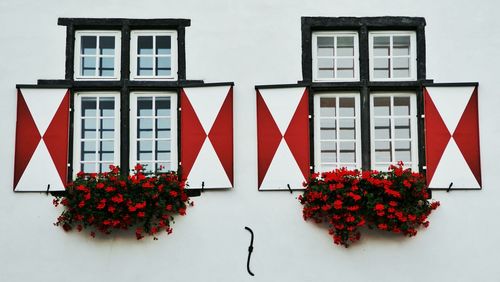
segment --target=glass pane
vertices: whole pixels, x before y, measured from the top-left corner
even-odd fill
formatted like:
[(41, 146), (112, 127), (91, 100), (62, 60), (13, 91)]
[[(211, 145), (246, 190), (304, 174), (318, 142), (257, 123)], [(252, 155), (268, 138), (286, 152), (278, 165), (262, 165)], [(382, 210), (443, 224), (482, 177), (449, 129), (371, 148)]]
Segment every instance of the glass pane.
[(158, 97), (155, 99), (156, 115), (157, 116), (170, 116), (170, 107), (171, 109), (170, 101), (170, 97)]
[(375, 128), (374, 126), (375, 134), (375, 139), (391, 139), (391, 125), (390, 127), (391, 120), (389, 119), (379, 118), (375, 118)]
[(334, 37), (318, 37), (317, 40), (318, 52), (318, 56), (334, 56)]
[[(354, 140), (355, 138), (355, 129), (354, 120), (348, 119), (346, 120), (342, 120), (340, 121), (345, 121), (344, 125), (342, 122), (340, 124), (339, 139), (343, 140), (347, 139)], [(349, 122), (350, 121), (352, 121), (352, 124)], [(348, 122), (350, 123), (348, 125), (347, 121)]]
[[(112, 154), (114, 151), (114, 141), (101, 141), (99, 142), (100, 150), (100, 154)], [(106, 160), (108, 161), (112, 161), (113, 159), (111, 158), (110, 160)], [(105, 160), (101, 158), (100, 160)]]
[(397, 116), (409, 116), (410, 114), (410, 97), (394, 97), (394, 115)]
[(82, 164), (81, 165), (81, 171), (85, 172), (86, 173), (95, 173), (97, 172), (96, 167), (96, 163), (84, 163)]
[(100, 172), (108, 172), (110, 171), (110, 167), (109, 166), (113, 163), (111, 162), (104, 162), (106, 163), (101, 163), (99, 164)]
[(392, 146), (390, 141), (376, 141), (375, 144), (375, 161), (378, 162), (392, 162), (391, 155)]
[(337, 59), (337, 77), (342, 78), (353, 78), (354, 76), (354, 59)]
[(82, 119), (82, 131), (81, 133), (82, 139), (95, 139), (97, 135), (96, 132), (96, 119), (94, 118), (85, 118), (87, 119)]
[(97, 40), (96, 36), (81, 36), (81, 54), (88, 55), (94, 55), (96, 54), (96, 50)]
[(171, 37), (169, 36), (156, 36), (156, 54), (161, 55), (166, 55), (171, 54)]
[(144, 172), (148, 173), (153, 172), (155, 166), (154, 163), (141, 161), (141, 164), (144, 170)]
[(87, 141), (85, 142), (81, 142), (81, 155), (80, 160), (83, 161), (95, 161), (96, 159), (96, 142), (94, 141)]
[(137, 137), (140, 138), (151, 138), (153, 137), (152, 132), (153, 119), (149, 118), (140, 118), (139, 120), (138, 118), (137, 129)]
[(337, 56), (354, 56), (354, 37), (350, 36), (340, 36), (342, 37), (337, 37)]
[(374, 71), (374, 77), (377, 78), (389, 78), (390, 76), (390, 59), (384, 58), (375, 58), (374, 61), (374, 67), (373, 65)]
[(337, 77), (340, 78), (354, 78), (355, 76), (354, 69), (338, 69), (337, 72)]
[(138, 47), (137, 53), (142, 55), (145, 54), (153, 54), (153, 36), (138, 36), (138, 40), (137, 49)]
[(373, 52), (374, 56), (386, 56), (390, 55), (390, 37), (388, 36), (375, 36), (373, 39), (373, 48), (374, 48)]
[(339, 98), (339, 116), (342, 117), (354, 117), (355, 115), (355, 99), (353, 98)]
[(103, 139), (110, 139), (114, 138), (114, 119), (101, 119), (100, 122), (100, 138)]
[(335, 119), (331, 118), (321, 118), (320, 121), (320, 127), (326, 129), (334, 129), (336, 128), (336, 124)]
[(97, 108), (96, 102), (96, 98), (94, 97), (82, 97), (81, 100), (81, 105), (82, 109), (81, 116), (84, 117), (95, 117), (96, 115), (96, 106)]
[(391, 115), (390, 102), (390, 97), (374, 97), (373, 102), (374, 100), (374, 115), (377, 116), (389, 116)]
[(114, 76), (114, 57), (101, 57), (100, 60), (99, 76)]
[(323, 117), (335, 117), (336, 115), (336, 98), (330, 97), (332, 98), (322, 98), (324, 97), (320, 98), (320, 116)]
[(329, 151), (331, 152), (336, 151), (336, 142), (330, 141), (322, 141), (320, 142), (321, 152)]
[(395, 138), (400, 139), (407, 139), (411, 138), (410, 121), (409, 119), (404, 118), (402, 119), (394, 119), (395, 125)]
[(138, 162), (146, 160), (152, 160), (152, 149), (153, 141), (148, 140), (146, 141), (137, 141), (137, 158)]
[(170, 156), (170, 152), (161, 152), (157, 151), (156, 154), (156, 159), (154, 160), (165, 161), (169, 161), (171, 157)]
[(349, 163), (356, 162), (356, 156), (355, 151), (356, 153), (355, 146), (355, 142), (339, 142), (339, 162), (345, 162)]
[(158, 140), (160, 141), (156, 141), (156, 150), (160, 152), (170, 152), (171, 150), (171, 142), (168, 140)]
[(164, 172), (172, 170), (171, 169), (171, 167), (170, 162), (160, 162), (156, 164), (156, 170), (160, 172)]
[(393, 67), (394, 77), (402, 78), (403, 77), (410, 77), (410, 66), (409, 68), (410, 63), (410, 59), (408, 58), (394, 58), (393, 61)]
[(138, 57), (137, 60), (137, 75), (142, 76), (152, 76), (153, 74), (153, 57)]
[(407, 163), (412, 161), (411, 156), (411, 148), (410, 150), (411, 142), (409, 141), (397, 141), (395, 145), (395, 161), (402, 161), (405, 163)]
[(101, 97), (100, 99), (99, 97), (99, 102), (100, 116), (107, 117), (114, 117), (114, 98), (112, 97)]
[(335, 77), (334, 72), (333, 70), (318, 70), (318, 78), (333, 78)]
[(394, 36), (393, 39), (393, 49), (394, 55), (398, 56), (401, 55), (410, 55), (410, 36)]
[(86, 76), (95, 76), (96, 74), (96, 69), (95, 71), (96, 65), (96, 57), (91, 56), (89, 57), (82, 57), (81, 60), (82, 60), (81, 67), (81, 75)]
[(147, 116), (152, 116), (153, 100), (153, 98), (151, 97), (138, 97), (137, 100), (137, 116), (142, 116), (140, 117)]
[(321, 152), (321, 162), (327, 162), (332, 163), (337, 162), (337, 158), (336, 151), (332, 151), (334, 152)]
[(333, 164), (321, 164), (320, 172), (321, 170), (321, 172), (325, 172), (334, 170), (337, 166)]
[(103, 55), (114, 55), (115, 51), (115, 37), (113, 36), (102, 36), (99, 38), (100, 44), (100, 54)]
[(154, 75), (161, 76), (170, 76), (171, 72), (171, 57), (157, 57), (156, 60), (156, 74)]
[(158, 118), (160, 119), (156, 119), (156, 138), (170, 138), (171, 136), (170, 123), (170, 119), (168, 118)]
[(321, 129), (320, 132), (320, 139), (323, 140), (335, 140), (336, 138), (336, 131), (335, 129), (329, 130), (331, 129)]

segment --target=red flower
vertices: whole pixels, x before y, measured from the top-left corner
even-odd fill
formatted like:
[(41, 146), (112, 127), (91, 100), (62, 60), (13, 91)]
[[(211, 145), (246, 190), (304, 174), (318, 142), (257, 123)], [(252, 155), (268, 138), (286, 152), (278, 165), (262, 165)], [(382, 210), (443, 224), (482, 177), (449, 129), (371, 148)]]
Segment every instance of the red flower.
[(343, 202), (340, 200), (335, 200), (333, 204), (334, 205), (334, 209), (341, 209), (342, 207)]
[(140, 217), (145, 217), (145, 212), (140, 211), (140, 212), (137, 213), (137, 216)]
[(112, 197), (112, 201), (116, 203), (120, 203), (123, 202), (123, 196), (122, 194), (118, 194)]
[(178, 196), (178, 193), (175, 191), (171, 191), (169, 192), (170, 196), (174, 197), (174, 198)]
[(378, 224), (378, 228), (382, 230), (387, 230), (388, 227), (387, 224), (386, 224), (380, 223), (382, 224)]
[(386, 207), (382, 204), (376, 204), (374, 208), (375, 211), (383, 211), (385, 208)]
[(114, 213), (116, 209), (114, 206), (110, 206), (109, 205), (108, 210), (110, 213)]
[(102, 182), (96, 184), (96, 189), (100, 189), (104, 188), (105, 184), (104, 186), (104, 183), (100, 183)]

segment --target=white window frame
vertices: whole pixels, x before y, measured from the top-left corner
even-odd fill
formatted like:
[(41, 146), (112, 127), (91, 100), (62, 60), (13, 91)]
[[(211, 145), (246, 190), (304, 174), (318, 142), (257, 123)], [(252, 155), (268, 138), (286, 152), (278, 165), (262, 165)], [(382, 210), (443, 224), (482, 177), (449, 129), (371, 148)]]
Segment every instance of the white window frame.
[[(80, 170), (80, 165), (83, 161), (81, 159), (81, 128), (82, 124), (81, 113), (81, 101), (82, 97), (114, 97), (115, 108), (114, 111), (114, 118), (114, 165), (120, 165), (120, 92), (75, 92), (74, 107), (74, 118), (73, 141), (73, 177), (75, 177)], [(96, 143), (100, 139), (96, 135)], [(97, 109), (99, 109), (99, 105), (97, 101)], [(98, 113), (96, 117), (98, 121), (99, 119)], [(100, 161), (96, 160), (95, 162), (99, 163)]]
[[(416, 31), (370, 31), (369, 34), (369, 61), (370, 77), (370, 81), (412, 81), (417, 79), (417, 58)], [(406, 35), (410, 36), (410, 67), (409, 65), (410, 77), (396, 78), (392, 77), (386, 78), (374, 78), (374, 59), (373, 42), (375, 36), (390, 36), (390, 48), (391, 52), (388, 58), (390, 58), (390, 63), (389, 67), (391, 76), (393, 73), (393, 59), (399, 57), (392, 54), (393, 46), (393, 36), (400, 36), (402, 35)]]
[[(355, 140), (347, 140), (356, 142), (356, 155), (355, 153), (356, 160), (355, 165), (357, 169), (361, 169), (362, 160), (361, 159), (361, 136), (360, 93), (356, 92), (335, 92), (331, 93), (314, 94), (314, 149), (315, 171), (319, 171), (322, 172), (321, 152), (320, 119), (321, 119), (320, 112), (320, 99), (325, 97), (332, 98), (337, 98), (336, 109), (336, 142), (338, 145), (339, 141), (339, 123), (338, 98), (354, 98), (355, 104), (355, 123), (356, 129), (355, 136)], [(339, 156), (339, 152), (337, 147), (337, 162), (329, 164), (336, 166), (339, 168), (352, 163), (346, 163), (338, 162)]]
[[(322, 81), (359, 81), (359, 39), (358, 32), (352, 31), (322, 31), (318, 32), (312, 32), (312, 59), (313, 77), (313, 81), (321, 82)], [(335, 51), (334, 55), (331, 59), (335, 59), (334, 65), (335, 73), (335, 78), (318, 78), (318, 64), (317, 41), (318, 37), (322, 37), (324, 36), (335, 37), (334, 41), (335, 49), (337, 49), (337, 37), (342, 36), (354, 36), (354, 78), (338, 78), (336, 74), (337, 66), (337, 56)]]
[[(177, 80), (178, 64), (177, 35), (177, 31), (173, 30), (131, 30), (130, 53), (130, 80)], [(171, 76), (160, 76), (154, 75), (154, 69), (153, 70), (153, 75), (149, 76), (141, 76), (137, 74), (137, 56), (138, 58), (137, 49), (138, 36), (171, 36)], [(153, 51), (154, 53), (156, 41), (153, 39)], [(153, 59), (158, 57), (158, 55), (152, 54)], [(152, 67), (154, 68), (154, 62)]]
[[(74, 80), (119, 80), (121, 72), (120, 66), (121, 66), (121, 31), (111, 31), (89, 30), (84, 30), (80, 31), (76, 31), (75, 34), (74, 62)], [(98, 62), (96, 62), (96, 76), (85, 76), (80, 73), (81, 63), (81, 36), (95, 36), (99, 38), (101, 36), (114, 36), (115, 38), (114, 70), (114, 76), (101, 76), (97, 75), (97, 71), (99, 66)], [(99, 50), (99, 40), (98, 38), (96, 48), (96, 61), (99, 57), (103, 57), (102, 55), (98, 54)]]
[[(171, 146), (170, 161), (171, 165), (170, 170), (176, 171), (178, 168), (178, 145), (177, 138), (178, 140), (177, 124), (178, 120), (177, 109), (177, 93), (173, 92), (130, 92), (130, 128), (129, 132), (130, 136), (130, 170), (132, 170), (137, 163), (137, 97), (170, 97), (171, 113), (170, 117), (171, 123), (171, 129), (170, 142)], [(154, 154), (156, 137), (154, 137), (155, 128), (155, 124), (153, 121), (153, 137), (151, 138), (152, 142), (153, 158), (152, 163), (158, 163)], [(153, 103), (152, 118), (156, 119), (155, 110), (155, 103)]]
[(400, 116), (394, 116), (394, 97), (410, 97), (410, 130), (411, 138), (408, 139), (411, 141), (411, 166), (408, 166), (405, 162), (405, 167), (409, 167), (416, 172), (419, 170), (418, 166), (419, 162), (418, 149), (418, 135), (417, 102), (417, 94), (413, 92), (393, 92), (387, 93), (370, 93), (370, 134), (371, 168), (375, 169), (377, 165), (387, 165), (386, 171), (391, 164), (396, 165), (398, 160), (391, 162), (376, 162), (375, 153), (375, 133), (374, 97), (390, 97), (391, 109), (390, 116), (376, 116), (379, 118), (390, 118), (391, 122), (391, 139), (386, 141), (391, 141), (391, 158), (394, 159), (395, 155), (395, 141), (406, 141), (399, 139), (395, 139), (395, 132), (394, 117), (398, 118)]

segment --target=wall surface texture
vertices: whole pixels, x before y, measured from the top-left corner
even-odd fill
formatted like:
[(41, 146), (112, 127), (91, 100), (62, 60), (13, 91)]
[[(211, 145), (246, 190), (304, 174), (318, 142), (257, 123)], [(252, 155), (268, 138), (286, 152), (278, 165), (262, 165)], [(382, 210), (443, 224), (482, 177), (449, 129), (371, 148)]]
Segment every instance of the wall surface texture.
[[(0, 281), (10, 282), (25, 281), (150, 281), (436, 281), (500, 281), (500, 235), (500, 191), (496, 174), (500, 152), (496, 138), (500, 137), (500, 96), (497, 92), (500, 42), (498, 9), (499, 1), (425, 0), (375, 1), (347, 1), (333, 0), (299, 1), (161, 0), (126, 1), (113, 0), (65, 1), (1, 0), (0, 5), (0, 112), (2, 116), (0, 128)], [(301, 16), (421, 16), (426, 18), (427, 77), (439, 82), (479, 81), (479, 109), (483, 191), (435, 192), (433, 196), (443, 204), (431, 217), (431, 226), (411, 239), (382, 236), (376, 232), (363, 232), (362, 241), (347, 249), (335, 246), (326, 229), (303, 220), (297, 192), (257, 192), (255, 84), (293, 83), (301, 79)], [(113, 236), (102, 239), (92, 239), (85, 234), (65, 233), (52, 225), (60, 211), (52, 206), (52, 198), (42, 193), (12, 193), (16, 110), (16, 83), (36, 83), (37, 79), (64, 78), (65, 27), (57, 26), (57, 17), (187, 18), (193, 20), (186, 30), (187, 79), (203, 79), (207, 82), (234, 81), (235, 163), (235, 189), (227, 191), (209, 191), (196, 198), (186, 217), (176, 219), (172, 236), (161, 235), (157, 242), (149, 238), (139, 241)], [(257, 276), (250, 277), (246, 271), (247, 248), (250, 237), (244, 226), (252, 226), (256, 235), (251, 267)]]

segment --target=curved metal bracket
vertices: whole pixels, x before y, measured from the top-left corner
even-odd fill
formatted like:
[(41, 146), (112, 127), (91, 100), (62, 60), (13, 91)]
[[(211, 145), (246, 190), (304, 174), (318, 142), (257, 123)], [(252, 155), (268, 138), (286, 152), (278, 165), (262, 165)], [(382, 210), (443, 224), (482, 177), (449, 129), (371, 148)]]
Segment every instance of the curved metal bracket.
[(253, 251), (253, 248), (254, 234), (251, 228), (245, 226), (245, 229), (249, 231), (251, 234), (251, 239), (250, 246), (248, 248), (247, 268), (248, 273), (252, 276), (254, 276), (254, 274), (250, 269), (250, 261), (251, 255)]

